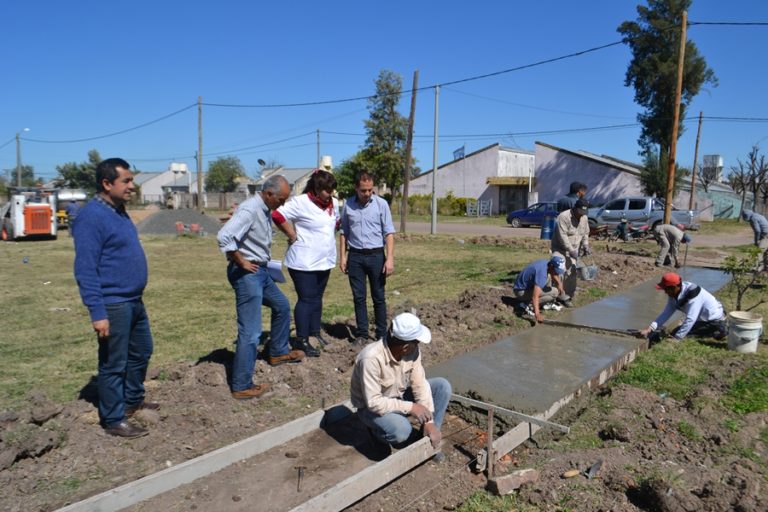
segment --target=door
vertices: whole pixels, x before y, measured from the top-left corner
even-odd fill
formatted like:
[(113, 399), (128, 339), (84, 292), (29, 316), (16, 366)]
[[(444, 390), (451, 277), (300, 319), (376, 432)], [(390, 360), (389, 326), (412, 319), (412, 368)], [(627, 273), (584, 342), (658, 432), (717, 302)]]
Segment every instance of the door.
[(500, 186), (499, 195), (499, 213), (505, 213), (526, 208), (528, 205), (528, 191), (527, 186)]
[(621, 221), (621, 217), (625, 215), (626, 199), (620, 199), (611, 201), (604, 206), (600, 220), (605, 223), (615, 224)]

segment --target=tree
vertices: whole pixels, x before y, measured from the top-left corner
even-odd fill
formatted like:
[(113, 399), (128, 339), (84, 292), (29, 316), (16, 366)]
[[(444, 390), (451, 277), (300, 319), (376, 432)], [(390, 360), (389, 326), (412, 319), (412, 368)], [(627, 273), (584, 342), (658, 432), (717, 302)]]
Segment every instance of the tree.
[(206, 190), (210, 191), (227, 192), (231, 192), (235, 190), (237, 186), (236, 179), (245, 175), (245, 169), (239, 158), (234, 156), (229, 156), (225, 157), (220, 157), (209, 164), (208, 172), (205, 181)]
[[(642, 149), (641, 154), (647, 154), (658, 146), (662, 154), (669, 155), (673, 128), (672, 123), (674, 116), (678, 55), (680, 44), (682, 12), (689, 9), (693, 0), (647, 0), (648, 6), (637, 6), (638, 17), (636, 21), (625, 21), (616, 30), (622, 34), (633, 55), (625, 76), (625, 86), (633, 86), (635, 90), (635, 101), (646, 110), (638, 115), (638, 120), (643, 127), (638, 141)], [(717, 87), (717, 79), (713, 71), (709, 68), (693, 42), (686, 40), (678, 137), (683, 134), (686, 108), (706, 83)]]
[(407, 119), (396, 110), (402, 89), (402, 79), (398, 74), (388, 70), (382, 70), (375, 82), (376, 88), (376, 94), (368, 100), (369, 118), (364, 122), (367, 136), (360, 163), (364, 162), (368, 170), (376, 179), (378, 184), (385, 184), (394, 191), (402, 184), (402, 175), (405, 164), (405, 145), (407, 129)]
[[(666, 154), (648, 150), (644, 155), (644, 166), (640, 173), (639, 179), (644, 192), (646, 195), (666, 198), (668, 171), (668, 158)], [(673, 196), (681, 184), (683, 177), (689, 173), (687, 169), (676, 167), (675, 180), (673, 187)]]
[(89, 193), (95, 193), (96, 189), (96, 167), (103, 160), (96, 149), (93, 149), (88, 152), (88, 160), (80, 163), (70, 162), (56, 167), (58, 175), (55, 181), (56, 185), (60, 187), (79, 189), (84, 190)]
[(737, 158), (737, 166), (732, 166), (728, 178), (729, 183), (736, 192), (741, 194), (742, 202), (741, 207), (741, 211), (745, 210), (746, 196), (748, 192), (752, 193), (753, 201), (756, 201), (764, 188), (768, 187), (768, 165), (766, 162), (765, 156), (760, 154), (759, 146), (754, 145), (748, 154), (745, 162)]
[(337, 192), (341, 198), (348, 198), (355, 194), (355, 178), (361, 172), (365, 171), (371, 173), (367, 165), (364, 152), (358, 152), (348, 159), (344, 161), (333, 171), (337, 182)]
[[(42, 178), (35, 179), (33, 166), (27, 165), (21, 165), (21, 186), (26, 187), (33, 187), (39, 184), (42, 184)], [(14, 178), (12, 182), (13, 185), (16, 185), (16, 174), (14, 168)]]

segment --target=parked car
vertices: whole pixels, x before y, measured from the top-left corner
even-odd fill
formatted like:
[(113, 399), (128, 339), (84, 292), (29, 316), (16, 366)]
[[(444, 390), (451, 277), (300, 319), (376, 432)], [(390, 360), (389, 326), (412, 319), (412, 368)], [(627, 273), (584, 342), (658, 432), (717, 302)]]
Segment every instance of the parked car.
[[(623, 218), (632, 226), (638, 227), (642, 225), (647, 225), (652, 229), (663, 222), (665, 203), (660, 198), (645, 196), (636, 196), (616, 199), (609, 201), (602, 207), (589, 209), (588, 216), (589, 224), (592, 229), (600, 225), (607, 225), (613, 228), (620, 223)], [(677, 225), (681, 225), (686, 229), (699, 229), (698, 218), (698, 212), (678, 209), (672, 206), (671, 223)]]
[(557, 202), (543, 202), (541, 203), (536, 203), (524, 209), (512, 211), (507, 214), (507, 223), (516, 228), (521, 226), (538, 225), (542, 224), (545, 216), (550, 216), (557, 217)]

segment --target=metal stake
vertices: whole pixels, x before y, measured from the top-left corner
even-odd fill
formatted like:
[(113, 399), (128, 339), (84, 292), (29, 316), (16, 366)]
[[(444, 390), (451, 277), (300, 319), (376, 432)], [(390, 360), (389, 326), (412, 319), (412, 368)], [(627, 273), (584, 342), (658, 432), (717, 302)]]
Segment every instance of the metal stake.
[(494, 422), (494, 409), (488, 409), (488, 421), (487, 444), (487, 479), (490, 480), (494, 478), (494, 464), (495, 454), (493, 448)]
[(301, 485), (304, 474), (304, 470), (307, 468), (304, 466), (297, 466), (294, 468), (298, 470), (297, 493), (301, 491)]

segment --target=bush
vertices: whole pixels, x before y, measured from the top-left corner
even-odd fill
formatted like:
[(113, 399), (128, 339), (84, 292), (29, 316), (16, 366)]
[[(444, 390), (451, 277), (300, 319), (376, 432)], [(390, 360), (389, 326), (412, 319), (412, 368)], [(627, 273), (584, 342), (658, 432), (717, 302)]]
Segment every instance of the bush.
[[(467, 198), (462, 198), (454, 196), (452, 192), (449, 192), (446, 197), (438, 198), (437, 205), (438, 214), (452, 216), (464, 216), (466, 213)], [(431, 194), (417, 194), (408, 197), (408, 208), (409, 214), (418, 215), (430, 215), (432, 198)]]

